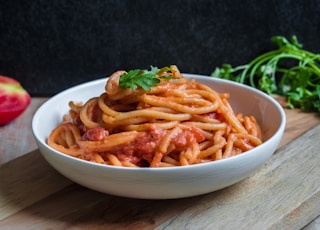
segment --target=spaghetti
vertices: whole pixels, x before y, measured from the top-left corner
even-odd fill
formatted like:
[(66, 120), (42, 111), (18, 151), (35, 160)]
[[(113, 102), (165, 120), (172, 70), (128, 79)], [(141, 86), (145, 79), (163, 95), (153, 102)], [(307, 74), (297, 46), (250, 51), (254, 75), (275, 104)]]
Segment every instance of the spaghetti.
[(119, 80), (126, 71), (118, 71), (111, 75), (106, 83), (105, 90), (101, 95), (90, 99), (84, 103), (69, 102), (70, 112), (63, 117), (63, 122), (52, 131), (47, 140), (48, 145), (61, 152), (78, 158), (103, 164), (130, 167), (161, 167), (189, 165), (218, 160), (234, 156), (247, 151), (261, 144), (262, 138), (260, 127), (254, 117), (234, 113), (228, 101), (229, 94), (217, 92), (207, 86), (192, 79), (188, 80), (180, 73), (177, 67), (173, 65), (165, 71), (160, 71), (156, 74), (160, 82), (148, 90), (140, 88), (122, 88), (119, 84)]

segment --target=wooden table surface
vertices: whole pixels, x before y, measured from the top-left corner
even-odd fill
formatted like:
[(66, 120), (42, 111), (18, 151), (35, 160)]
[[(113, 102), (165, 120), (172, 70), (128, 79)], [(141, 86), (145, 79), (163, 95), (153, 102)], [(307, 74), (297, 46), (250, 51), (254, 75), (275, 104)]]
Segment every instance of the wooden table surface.
[(248, 178), (234, 185), (212, 193), (195, 197), (172, 200), (142, 200), (117, 197), (93, 191), (76, 184), (67, 179), (54, 170), (43, 158), (37, 148), (31, 129), (31, 119), (37, 109), (47, 98), (33, 98), (32, 104), (24, 114), (15, 121), (0, 128), (0, 229), (96, 229), (260, 229), (301, 229), (308, 230), (320, 228), (320, 118), (315, 114), (303, 113), (298, 110), (286, 110), (287, 122), (285, 133), (282, 141), (278, 149), (272, 157), (256, 172)]

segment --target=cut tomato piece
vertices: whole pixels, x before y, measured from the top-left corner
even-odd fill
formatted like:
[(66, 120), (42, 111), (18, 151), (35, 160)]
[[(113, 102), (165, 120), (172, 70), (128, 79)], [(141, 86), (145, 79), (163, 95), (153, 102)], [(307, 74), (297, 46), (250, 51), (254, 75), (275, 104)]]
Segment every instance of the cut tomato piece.
[(14, 120), (22, 114), (27, 108), (31, 102), (31, 98), (27, 91), (24, 89), (18, 81), (12, 78), (5, 76), (0, 76), (0, 125), (6, 124)]

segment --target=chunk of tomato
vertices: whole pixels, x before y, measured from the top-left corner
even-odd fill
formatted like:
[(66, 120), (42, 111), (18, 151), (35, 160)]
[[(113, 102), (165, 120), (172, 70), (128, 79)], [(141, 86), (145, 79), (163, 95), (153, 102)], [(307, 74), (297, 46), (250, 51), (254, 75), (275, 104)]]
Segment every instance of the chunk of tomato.
[(18, 81), (12, 78), (5, 76), (0, 75), (0, 125), (4, 125), (14, 120), (20, 116), (27, 108), (31, 102), (31, 98), (27, 91), (24, 89)]

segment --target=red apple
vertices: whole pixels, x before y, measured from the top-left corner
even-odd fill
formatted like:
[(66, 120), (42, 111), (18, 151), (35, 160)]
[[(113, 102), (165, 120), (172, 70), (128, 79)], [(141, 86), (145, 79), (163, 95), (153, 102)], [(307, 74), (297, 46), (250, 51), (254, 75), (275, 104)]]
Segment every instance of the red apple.
[(14, 120), (24, 112), (31, 102), (31, 98), (27, 91), (24, 89), (18, 81), (12, 78), (5, 76), (0, 76), (0, 125), (6, 124)]

